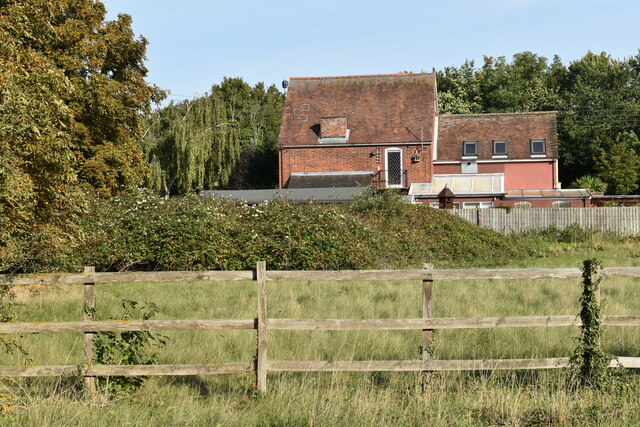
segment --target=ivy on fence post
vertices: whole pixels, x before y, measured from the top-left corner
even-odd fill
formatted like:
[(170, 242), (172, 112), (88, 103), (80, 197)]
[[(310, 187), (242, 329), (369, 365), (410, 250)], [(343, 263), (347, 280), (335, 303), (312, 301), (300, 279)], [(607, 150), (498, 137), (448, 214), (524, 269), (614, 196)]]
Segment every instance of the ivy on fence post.
[(571, 358), (571, 365), (578, 369), (576, 373), (580, 385), (594, 386), (598, 387), (602, 386), (606, 370), (610, 359), (603, 351), (601, 345), (601, 329), (602, 319), (600, 302), (598, 298), (601, 279), (597, 274), (602, 267), (601, 261), (596, 258), (584, 260), (582, 270), (582, 282), (583, 290), (580, 299), (581, 308), (580, 317), (582, 323), (579, 344)]

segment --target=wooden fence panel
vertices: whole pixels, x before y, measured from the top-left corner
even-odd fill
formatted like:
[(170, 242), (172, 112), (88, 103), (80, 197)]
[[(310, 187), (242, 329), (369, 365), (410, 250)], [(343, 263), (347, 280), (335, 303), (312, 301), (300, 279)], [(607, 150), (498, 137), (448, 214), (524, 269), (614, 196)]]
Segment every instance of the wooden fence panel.
[[(0, 285), (8, 286), (35, 283), (62, 284), (84, 284), (85, 306), (84, 322), (28, 322), (0, 323), (0, 333), (42, 333), (75, 332), (84, 334), (87, 365), (80, 373), (76, 365), (28, 366), (0, 366), (0, 377), (57, 376), (76, 373), (85, 377), (85, 383), (90, 391), (95, 389), (94, 376), (209, 375), (255, 372), (257, 389), (261, 393), (267, 392), (267, 372), (310, 371), (448, 371), (514, 369), (547, 369), (567, 367), (569, 358), (478, 360), (433, 360), (428, 351), (434, 329), (448, 329), (524, 327), (575, 327), (581, 324), (577, 315), (544, 316), (517, 316), (470, 318), (432, 318), (434, 280), (566, 278), (579, 278), (582, 272), (577, 268), (527, 269), (478, 269), (434, 270), (430, 264), (419, 270), (351, 271), (267, 271), (265, 262), (258, 262), (254, 272), (185, 272), (117, 273), (95, 273), (89, 268), (79, 274), (0, 276)], [(92, 310), (95, 304), (95, 285), (99, 283), (190, 281), (195, 280), (253, 280), (257, 287), (257, 317), (253, 319), (238, 319), (95, 321)], [(422, 284), (422, 317), (415, 319), (287, 319), (267, 318), (267, 281), (292, 280), (392, 280), (420, 280)], [(256, 362), (238, 362), (219, 364), (164, 365), (92, 365), (92, 339), (94, 333), (110, 331), (216, 330), (223, 329), (255, 329), (257, 333)], [(422, 330), (423, 360), (368, 361), (268, 361), (268, 329), (277, 330)], [(603, 316), (603, 325), (622, 327), (640, 327), (640, 316), (623, 315), (619, 316)], [(602, 277), (640, 277), (640, 267), (609, 267), (600, 271)], [(640, 369), (640, 357), (615, 357), (608, 366)], [(570, 213), (555, 216), (568, 224), (575, 218)]]
[(598, 230), (611, 232), (622, 235), (640, 234), (640, 207), (599, 207), (597, 208), (535, 208), (527, 209), (519, 208), (505, 209), (501, 208), (479, 209), (456, 209), (447, 211), (460, 217), (473, 224), (480, 224), (485, 227), (504, 234), (546, 228), (553, 226), (563, 229), (577, 223), (581, 228), (592, 228)]

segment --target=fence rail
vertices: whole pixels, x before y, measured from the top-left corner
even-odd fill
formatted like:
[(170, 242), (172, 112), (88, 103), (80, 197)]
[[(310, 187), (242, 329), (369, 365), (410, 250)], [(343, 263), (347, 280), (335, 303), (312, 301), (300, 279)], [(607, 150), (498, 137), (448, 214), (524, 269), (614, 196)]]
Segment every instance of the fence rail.
[(623, 235), (640, 234), (640, 207), (598, 207), (596, 208), (519, 208), (505, 209), (501, 208), (479, 209), (454, 209), (448, 211), (472, 223), (505, 234), (549, 227), (553, 226), (562, 229), (576, 223), (583, 228), (591, 228)]
[[(570, 358), (473, 360), (432, 360), (428, 350), (434, 329), (450, 329), (524, 327), (575, 327), (581, 324), (579, 317), (573, 315), (463, 318), (432, 318), (433, 280), (517, 279), (530, 278), (576, 278), (582, 276), (578, 268), (528, 269), (484, 269), (436, 270), (428, 265), (424, 269), (410, 270), (355, 271), (267, 271), (265, 262), (258, 262), (255, 271), (225, 272), (218, 271), (192, 272), (96, 273), (90, 268), (86, 268), (84, 273), (71, 274), (19, 275), (0, 275), (0, 285), (10, 286), (66, 284), (85, 286), (85, 303), (92, 308), (95, 303), (95, 285), (105, 283), (244, 280), (257, 282), (257, 317), (252, 319), (155, 320), (137, 321), (96, 321), (90, 316), (85, 316), (84, 321), (70, 322), (28, 322), (0, 323), (0, 333), (45, 333), (76, 332), (84, 334), (87, 365), (80, 370), (89, 389), (95, 389), (94, 377), (101, 376), (208, 375), (256, 372), (258, 390), (263, 393), (267, 391), (267, 372), (418, 371), (528, 369), (550, 369), (567, 367)], [(284, 319), (267, 317), (266, 281), (286, 281), (290, 280), (312, 280), (323, 281), (346, 280), (420, 280), (422, 284), (422, 301), (423, 317), (412, 319)], [(255, 362), (238, 362), (219, 364), (142, 365), (96, 365), (92, 363), (94, 333), (109, 331), (224, 330), (257, 330), (257, 356)], [(369, 361), (276, 361), (268, 359), (268, 330), (422, 330), (423, 360)], [(80, 372), (77, 365), (52, 365), (48, 366), (0, 366), (0, 377), (57, 376)], [(628, 315), (603, 316), (603, 324), (611, 326), (640, 326), (640, 316)], [(640, 277), (640, 267), (612, 267), (601, 270), (602, 277)], [(616, 357), (610, 361), (610, 367), (640, 368), (640, 357)]]

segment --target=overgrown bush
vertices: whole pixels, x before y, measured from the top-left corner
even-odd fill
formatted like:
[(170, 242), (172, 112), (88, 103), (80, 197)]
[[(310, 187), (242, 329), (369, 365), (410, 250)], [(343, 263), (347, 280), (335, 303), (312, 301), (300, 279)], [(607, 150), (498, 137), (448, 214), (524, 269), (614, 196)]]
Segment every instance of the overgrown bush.
[[(0, 323), (5, 322), (12, 322), (16, 321), (14, 296), (9, 286), (0, 282)], [(27, 354), (19, 342), (20, 336), (19, 334), (0, 334), (0, 353), (12, 353), (17, 350), (26, 356)]]
[(350, 269), (419, 267), (425, 262), (433, 262), (441, 266), (487, 266), (503, 264), (515, 258), (523, 258), (540, 252), (537, 245), (519, 238), (506, 237), (490, 230), (477, 227), (446, 212), (404, 202), (399, 195), (391, 192), (367, 195), (349, 204), (296, 203), (280, 200), (254, 205), (223, 199), (206, 199), (193, 195), (165, 200), (149, 192), (141, 190), (109, 199), (90, 198), (75, 235), (49, 248), (44, 240), (38, 244), (38, 237), (15, 244), (35, 254), (12, 268), (13, 271), (42, 271), (78, 270), (84, 265), (94, 265), (100, 271), (149, 270), (253, 269), (257, 260), (265, 260), (271, 269)]
[(347, 216), (333, 205), (295, 204), (284, 200), (253, 206), (234, 201), (221, 199), (205, 199), (195, 196), (189, 196), (164, 200), (144, 191), (104, 201), (97, 200), (92, 204), (95, 213), (88, 217), (83, 226), (86, 236), (81, 252), (87, 254), (82, 263), (94, 265), (101, 270), (135, 270), (252, 269), (257, 260), (266, 260), (270, 268), (288, 269), (359, 268), (373, 265), (373, 260), (370, 253), (371, 238), (366, 226), (352, 216)]

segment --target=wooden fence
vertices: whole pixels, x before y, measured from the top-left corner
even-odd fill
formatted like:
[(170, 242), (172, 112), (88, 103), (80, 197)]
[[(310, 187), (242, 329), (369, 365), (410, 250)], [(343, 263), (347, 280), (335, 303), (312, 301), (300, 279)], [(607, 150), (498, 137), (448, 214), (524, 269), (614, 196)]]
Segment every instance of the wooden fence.
[(491, 229), (504, 234), (554, 226), (562, 229), (576, 223), (583, 228), (591, 228), (623, 235), (640, 234), (640, 207), (599, 207), (595, 208), (517, 208), (507, 209), (501, 208), (479, 209), (454, 209), (448, 211), (474, 224)]
[[(92, 308), (95, 303), (95, 284), (111, 283), (190, 281), (255, 281), (257, 288), (257, 317), (249, 319), (163, 320), (129, 321), (94, 321), (90, 314), (85, 315), (84, 321), (72, 322), (28, 322), (0, 323), (0, 333), (46, 333), (75, 332), (84, 333), (86, 365), (83, 370), (86, 385), (90, 390), (95, 388), (94, 377), (102, 376), (205, 375), (256, 372), (258, 390), (263, 393), (267, 391), (267, 372), (354, 371), (418, 371), (528, 369), (564, 368), (568, 366), (569, 357), (532, 359), (460, 360), (432, 360), (428, 350), (434, 329), (448, 329), (523, 327), (557, 327), (580, 326), (580, 319), (574, 315), (462, 318), (433, 318), (431, 309), (435, 280), (581, 278), (581, 271), (576, 268), (530, 269), (481, 269), (437, 270), (428, 265), (423, 269), (407, 270), (355, 271), (267, 271), (265, 262), (258, 262), (255, 271), (150, 272), (95, 273), (92, 268), (85, 268), (85, 273), (0, 276), (0, 286), (18, 286), (34, 284), (49, 285), (67, 284), (84, 286), (85, 303)], [(268, 317), (266, 285), (267, 281), (288, 281), (293, 280), (313, 281), (368, 280), (420, 280), (422, 287), (422, 317), (411, 319), (285, 319)], [(257, 331), (257, 356), (255, 362), (243, 362), (216, 364), (152, 365), (96, 365), (92, 363), (93, 351), (93, 333), (110, 331), (217, 330), (244, 329)], [(373, 361), (277, 361), (268, 359), (268, 338), (270, 330), (422, 330), (422, 360)], [(0, 377), (58, 376), (78, 372), (77, 365), (56, 365), (52, 366), (0, 366)], [(640, 267), (611, 267), (601, 270), (602, 277), (640, 277)], [(603, 316), (603, 324), (611, 326), (640, 326), (640, 316)], [(610, 361), (610, 367), (640, 368), (640, 357), (616, 357)]]

